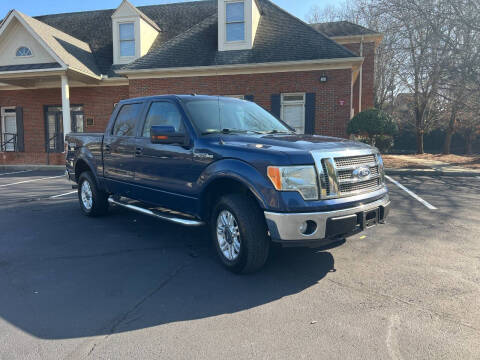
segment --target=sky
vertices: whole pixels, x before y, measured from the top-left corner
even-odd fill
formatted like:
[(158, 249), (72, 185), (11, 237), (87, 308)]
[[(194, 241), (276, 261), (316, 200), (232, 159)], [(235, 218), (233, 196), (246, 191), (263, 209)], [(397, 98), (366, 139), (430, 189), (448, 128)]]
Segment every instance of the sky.
[[(54, 0), (0, 0), (0, 19), (4, 17), (12, 7), (28, 15), (32, 16), (57, 13), (71, 12), (91, 10), (116, 8), (121, 2), (121, 0), (86, 0), (76, 1), (66, 0), (62, 1)], [(273, 0), (273, 2), (303, 20), (310, 9), (314, 4), (321, 7), (329, 4), (334, 4), (337, 0)], [(176, 2), (181, 2), (181, 0), (129, 0), (136, 6), (158, 4)]]

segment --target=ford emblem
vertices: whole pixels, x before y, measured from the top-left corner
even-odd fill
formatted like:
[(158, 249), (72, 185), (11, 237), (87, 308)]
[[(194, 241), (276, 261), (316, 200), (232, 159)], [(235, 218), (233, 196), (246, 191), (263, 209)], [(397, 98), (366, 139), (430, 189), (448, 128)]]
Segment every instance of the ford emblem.
[(369, 167), (365, 166), (361, 167), (360, 167), (354, 170), (352, 174), (354, 178), (360, 179), (364, 179), (368, 178), (371, 174), (371, 171)]

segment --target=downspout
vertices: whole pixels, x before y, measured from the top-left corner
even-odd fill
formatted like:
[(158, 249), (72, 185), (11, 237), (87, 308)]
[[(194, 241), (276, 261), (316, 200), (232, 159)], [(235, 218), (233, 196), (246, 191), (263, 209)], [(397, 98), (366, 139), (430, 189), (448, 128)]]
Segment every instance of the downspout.
[[(363, 111), (362, 110), (362, 100), (363, 80), (363, 61), (360, 67), (359, 82), (359, 112)], [(363, 57), (363, 47), (364, 37), (362, 34), (360, 45), (360, 57)]]

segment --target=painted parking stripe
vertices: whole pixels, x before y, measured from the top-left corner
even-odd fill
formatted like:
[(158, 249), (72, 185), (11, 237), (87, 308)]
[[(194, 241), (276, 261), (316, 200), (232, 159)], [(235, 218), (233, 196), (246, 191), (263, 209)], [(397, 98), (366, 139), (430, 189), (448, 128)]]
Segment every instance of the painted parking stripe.
[(12, 183), (8, 184), (0, 185), (0, 187), (6, 187), (19, 184), (34, 182), (44, 180), (58, 178), (66, 176), (64, 175), (60, 175), (58, 176), (48, 177), (44, 178), (28, 180)]
[(7, 173), (4, 173), (0, 174), (0, 176), (9, 175), (22, 173), (34, 171), (32, 170), (25, 170), (23, 171), (19, 171)]
[(50, 197), (50, 199), (53, 199), (69, 195), (74, 194), (78, 193), (77, 192), (77, 190), (69, 192), (66, 193), (53, 196)]
[(389, 176), (385, 175), (386, 178), (391, 182), (411, 196), (424, 205), (431, 210), (437, 210), (437, 208), (426, 201), (401, 184)]

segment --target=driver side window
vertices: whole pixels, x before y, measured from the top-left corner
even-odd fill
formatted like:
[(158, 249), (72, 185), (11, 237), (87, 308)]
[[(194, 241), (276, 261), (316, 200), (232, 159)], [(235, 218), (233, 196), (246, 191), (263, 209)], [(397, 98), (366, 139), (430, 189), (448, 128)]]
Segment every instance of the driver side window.
[(179, 110), (175, 104), (168, 102), (155, 102), (152, 103), (148, 112), (143, 131), (143, 137), (150, 137), (150, 132), (151, 126), (170, 126), (175, 128), (175, 132), (180, 133), (184, 133), (185, 131), (184, 124), (183, 126), (182, 116)]

